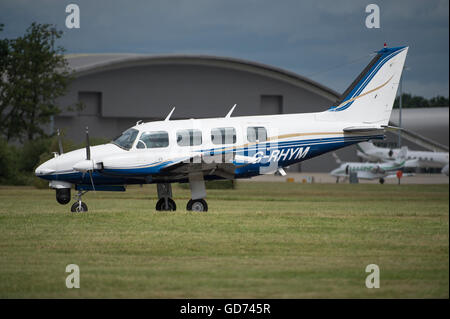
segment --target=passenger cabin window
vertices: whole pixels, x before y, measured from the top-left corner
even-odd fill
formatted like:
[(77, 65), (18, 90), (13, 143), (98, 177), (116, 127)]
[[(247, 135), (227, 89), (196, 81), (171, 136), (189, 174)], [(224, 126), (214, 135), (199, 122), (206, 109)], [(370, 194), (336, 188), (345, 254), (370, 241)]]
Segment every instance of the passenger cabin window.
[(211, 130), (211, 139), (212, 143), (217, 145), (222, 144), (232, 144), (236, 143), (236, 132), (235, 128), (231, 127), (227, 127), (223, 128), (215, 128)]
[(201, 145), (202, 143), (202, 133), (200, 130), (192, 129), (187, 129), (185, 130), (181, 130), (177, 131), (177, 144), (180, 146), (194, 146)]
[(160, 148), (167, 147), (169, 144), (169, 140), (168, 133), (164, 131), (155, 131), (151, 132), (143, 132), (138, 142), (136, 147), (139, 149)]
[(248, 127), (247, 130), (247, 140), (250, 142), (262, 142), (267, 141), (267, 133), (266, 128), (262, 127)]

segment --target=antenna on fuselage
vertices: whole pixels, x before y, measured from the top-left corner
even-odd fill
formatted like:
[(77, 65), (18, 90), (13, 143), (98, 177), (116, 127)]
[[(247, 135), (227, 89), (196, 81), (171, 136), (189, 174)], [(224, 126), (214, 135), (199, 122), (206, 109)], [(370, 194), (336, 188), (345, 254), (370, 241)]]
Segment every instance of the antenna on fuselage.
[(169, 120), (175, 109), (175, 107), (173, 107), (173, 108), (170, 112), (165, 119), (165, 121), (169, 121)]
[(234, 110), (237, 105), (238, 104), (234, 104), (234, 105), (230, 110), (225, 117), (226, 118), (230, 118), (232, 113), (233, 113)]

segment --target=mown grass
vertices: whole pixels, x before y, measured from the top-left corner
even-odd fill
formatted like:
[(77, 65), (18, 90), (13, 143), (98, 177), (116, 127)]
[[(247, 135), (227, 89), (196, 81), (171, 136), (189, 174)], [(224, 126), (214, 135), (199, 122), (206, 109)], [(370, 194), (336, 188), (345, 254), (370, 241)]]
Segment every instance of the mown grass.
[[(53, 191), (21, 187), (0, 187), (0, 298), (123, 298), (407, 298), (449, 298), (449, 185), (354, 185), (274, 183), (251, 183), (239, 182), (235, 190), (209, 190), (208, 195), (209, 213), (189, 213), (184, 210), (189, 194), (188, 190), (174, 187), (177, 212), (155, 212), (156, 186), (131, 187), (124, 193), (89, 193), (84, 198), (89, 207), (89, 213), (69, 214), (70, 206), (57, 205)], [(72, 263), (79, 265), (81, 274), (81, 289), (67, 289), (65, 285), (65, 267)], [(365, 288), (365, 266), (373, 263), (380, 267), (381, 289)]]

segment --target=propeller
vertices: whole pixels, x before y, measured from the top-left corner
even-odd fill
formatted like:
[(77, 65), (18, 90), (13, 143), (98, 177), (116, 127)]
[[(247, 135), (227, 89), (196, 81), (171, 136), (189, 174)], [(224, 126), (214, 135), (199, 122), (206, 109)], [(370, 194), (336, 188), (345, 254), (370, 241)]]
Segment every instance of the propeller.
[(89, 134), (88, 127), (86, 127), (86, 159), (89, 160), (90, 160), (90, 149)]
[[(90, 143), (89, 138), (89, 134), (88, 127), (86, 127), (86, 160), (89, 161), (91, 160)], [(93, 170), (92, 169), (87, 171), (89, 174), (91, 182), (94, 191), (95, 193), (95, 188), (92, 175)], [(83, 173), (83, 177), (84, 179), (84, 175)]]
[(62, 155), (63, 153), (62, 139), (61, 136), (60, 131), (61, 130), (57, 129), (58, 142), (59, 150), (59, 155)]
[(89, 173), (90, 179), (92, 186), (92, 188), (95, 192), (95, 187), (92, 174), (93, 174), (94, 170), (101, 169), (102, 167), (101, 163), (96, 163), (95, 160), (91, 159), (91, 153), (89, 135), (88, 127), (86, 127), (86, 159), (74, 164), (73, 169), (75, 170), (83, 173), (82, 176), (83, 180), (86, 173)]

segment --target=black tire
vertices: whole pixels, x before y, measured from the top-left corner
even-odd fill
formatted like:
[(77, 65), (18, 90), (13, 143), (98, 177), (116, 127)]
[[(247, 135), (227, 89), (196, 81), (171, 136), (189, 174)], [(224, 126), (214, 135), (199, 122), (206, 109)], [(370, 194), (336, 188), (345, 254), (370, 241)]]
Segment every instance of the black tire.
[(88, 209), (87, 205), (83, 202), (81, 202), (81, 206), (80, 206), (78, 201), (74, 203), (71, 208), (71, 212), (77, 213), (80, 212), (87, 212), (88, 210)]
[(162, 198), (160, 199), (159, 199), (156, 205), (156, 210), (159, 211), (176, 211), (176, 204), (173, 199), (169, 198), (168, 199), (167, 201), (168, 207), (165, 207), (165, 200), (166, 199)]
[(188, 211), (207, 212), (208, 210), (208, 206), (205, 200), (204, 199), (200, 199), (192, 200), (191, 198), (187, 204), (186, 208)]
[(380, 178), (379, 182), (380, 184), (384, 184), (385, 181), (384, 178)]

